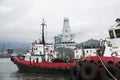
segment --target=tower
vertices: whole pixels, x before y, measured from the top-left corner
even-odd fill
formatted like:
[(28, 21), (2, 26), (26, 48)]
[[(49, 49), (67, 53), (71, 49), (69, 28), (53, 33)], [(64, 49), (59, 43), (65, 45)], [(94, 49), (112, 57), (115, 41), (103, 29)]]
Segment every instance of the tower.
[(71, 31), (69, 23), (69, 19), (68, 18), (64, 18), (63, 28), (62, 33), (62, 41), (60, 42), (67, 42), (72, 40), (72, 36), (73, 36), (71, 33)]
[(55, 48), (67, 48), (74, 49), (76, 44), (74, 40), (73, 42), (73, 38), (74, 34), (71, 33), (70, 24), (69, 23), (69, 19), (68, 18), (64, 18), (63, 27), (62, 32), (63, 33), (59, 35), (54, 37), (55, 43)]

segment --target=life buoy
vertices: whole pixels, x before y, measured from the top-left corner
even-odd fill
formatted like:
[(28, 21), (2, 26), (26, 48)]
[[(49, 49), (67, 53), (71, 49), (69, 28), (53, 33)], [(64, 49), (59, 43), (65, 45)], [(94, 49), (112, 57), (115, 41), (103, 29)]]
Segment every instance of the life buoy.
[[(120, 72), (118, 68), (114, 65), (108, 65), (106, 66), (107, 68), (114, 77), (118, 80), (120, 79)], [(101, 79), (104, 80), (116, 80), (112, 77), (111, 76), (108, 72), (107, 72), (105, 68), (103, 68), (100, 73)]]
[(118, 55), (118, 53), (116, 52), (112, 52), (111, 55), (113, 57), (117, 57)]
[(91, 63), (87, 62), (83, 64), (80, 69), (81, 69), (80, 72), (81, 78), (84, 80), (96, 80), (98, 78), (99, 74), (99, 72), (97, 66)]
[(72, 66), (70, 69), (70, 79), (73, 80), (80, 80), (80, 72), (79, 74), (80, 70), (80, 67), (78, 66)]

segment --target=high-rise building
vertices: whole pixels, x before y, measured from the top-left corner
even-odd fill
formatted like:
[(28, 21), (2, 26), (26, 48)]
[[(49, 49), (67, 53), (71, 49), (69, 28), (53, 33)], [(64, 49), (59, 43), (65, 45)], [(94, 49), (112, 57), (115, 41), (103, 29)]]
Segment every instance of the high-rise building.
[(63, 29), (62, 30), (62, 34), (59, 35), (54, 37), (55, 47), (56, 48), (62, 48), (60, 47), (65, 48), (69, 48), (74, 49), (76, 44), (74, 40), (73, 41), (74, 34), (71, 33), (70, 24), (69, 23), (69, 19), (68, 18), (64, 18)]

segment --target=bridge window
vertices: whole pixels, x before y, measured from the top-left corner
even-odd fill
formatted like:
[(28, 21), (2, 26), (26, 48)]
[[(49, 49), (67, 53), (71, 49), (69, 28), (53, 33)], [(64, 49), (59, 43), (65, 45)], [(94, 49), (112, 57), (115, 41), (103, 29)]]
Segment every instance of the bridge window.
[(115, 30), (116, 36), (118, 38), (120, 38), (120, 29), (116, 29), (118, 30)]
[(111, 39), (114, 38), (114, 35), (112, 30), (110, 30), (109, 33)]

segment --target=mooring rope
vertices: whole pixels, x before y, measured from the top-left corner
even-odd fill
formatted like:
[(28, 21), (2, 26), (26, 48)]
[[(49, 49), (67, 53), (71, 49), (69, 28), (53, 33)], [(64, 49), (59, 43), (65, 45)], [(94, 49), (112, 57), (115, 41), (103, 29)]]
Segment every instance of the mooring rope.
[(114, 80), (117, 80), (117, 78), (112, 75), (112, 74), (107, 68), (102, 60), (97, 52), (96, 53), (97, 55), (102, 64), (106, 70)]

